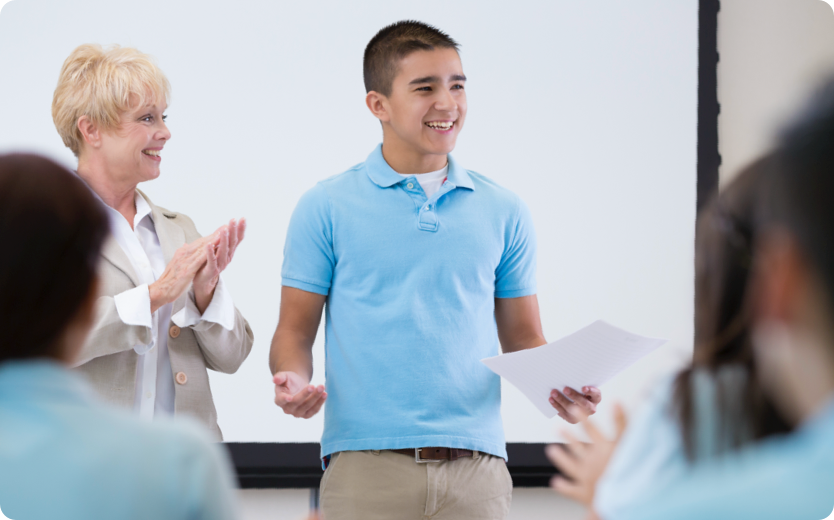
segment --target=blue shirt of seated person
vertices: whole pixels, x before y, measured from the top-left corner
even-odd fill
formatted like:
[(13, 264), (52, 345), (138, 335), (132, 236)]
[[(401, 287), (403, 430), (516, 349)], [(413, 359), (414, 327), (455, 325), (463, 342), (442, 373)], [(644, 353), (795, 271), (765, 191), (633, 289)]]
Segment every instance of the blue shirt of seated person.
[(683, 479), (634, 505), (602, 520), (733, 520), (737, 519), (776, 520), (792, 519), (803, 520), (820, 520), (828, 518), (834, 508), (834, 407), (834, 397), (823, 410), (792, 434), (769, 439), (735, 454), (698, 467)]
[(6, 517), (16, 520), (98, 519), (145, 520), (222, 520), (235, 518), (234, 487), (225, 455), (213, 446), (197, 424), (187, 424), (185, 419), (146, 422), (100, 402), (89, 385), (78, 376), (56, 362), (43, 358), (0, 363), (0, 509)]

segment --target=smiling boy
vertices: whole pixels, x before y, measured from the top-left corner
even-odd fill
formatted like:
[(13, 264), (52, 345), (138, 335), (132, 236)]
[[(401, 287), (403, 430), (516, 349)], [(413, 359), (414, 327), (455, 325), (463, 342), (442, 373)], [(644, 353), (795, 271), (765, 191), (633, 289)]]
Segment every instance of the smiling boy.
[[(383, 142), (364, 162), (318, 184), (301, 198), (291, 220), (285, 246), (280, 317), (270, 354), (277, 403), (287, 414), (308, 419), (327, 402), (321, 454), (328, 466), (321, 483), (323, 513), (328, 520), (386, 518), (460, 518), (503, 519), (509, 511), (512, 482), (505, 463), (506, 451), (500, 413), (500, 380), (479, 361), (498, 353), (499, 343), (505, 353), (544, 345), (535, 287), (536, 247), (531, 215), (520, 198), (480, 174), (463, 169), (450, 155), (466, 117), (465, 77), (455, 41), (441, 31), (420, 22), (403, 21), (384, 28), (368, 43), (364, 58), (366, 105), (383, 127)], [(326, 389), (309, 385), (312, 374), (312, 347), (326, 302)], [(583, 388), (584, 394), (568, 390), (566, 395), (592, 413), (601, 397), (597, 388)], [(564, 419), (575, 422), (565, 409), (569, 400), (556, 390), (550, 401)]]

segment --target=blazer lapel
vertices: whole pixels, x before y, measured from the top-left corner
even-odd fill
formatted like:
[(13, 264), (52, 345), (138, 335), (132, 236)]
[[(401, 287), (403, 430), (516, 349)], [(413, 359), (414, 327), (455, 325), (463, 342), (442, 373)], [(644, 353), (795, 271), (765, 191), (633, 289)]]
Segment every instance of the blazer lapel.
[(182, 228), (172, 221), (177, 218), (177, 214), (162, 210), (153, 204), (145, 194), (140, 191), (138, 192), (147, 201), (151, 208), (151, 212), (156, 232), (159, 239), (166, 265), (170, 263), (177, 249), (186, 244), (185, 234)]
[(139, 281), (137, 276), (129, 259), (124, 251), (113, 236), (112, 234), (109, 234), (102, 248), (102, 256), (125, 274), (135, 286), (140, 286)]
[[(181, 227), (175, 224), (174, 221), (177, 217), (177, 213), (162, 210), (151, 202), (149, 198), (141, 191), (137, 190), (140, 195), (146, 200), (151, 208), (151, 213), (157, 235), (159, 239), (166, 266), (170, 263), (174, 255), (179, 248), (186, 244), (186, 239), (184, 231)], [(185, 300), (188, 296), (188, 290), (173, 303), (172, 315), (180, 311), (185, 305)]]

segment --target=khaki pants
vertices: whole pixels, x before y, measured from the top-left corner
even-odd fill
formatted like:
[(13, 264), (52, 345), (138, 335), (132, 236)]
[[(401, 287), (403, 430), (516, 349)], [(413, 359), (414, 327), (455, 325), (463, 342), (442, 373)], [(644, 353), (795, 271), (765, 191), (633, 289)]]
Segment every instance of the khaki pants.
[(503, 520), (507, 517), (511, 503), (512, 481), (503, 458), (477, 453), (472, 457), (464, 457), (454, 461), (416, 463), (414, 457), (384, 450), (380, 451), (350, 451), (334, 454), (321, 480), (321, 507), (324, 520), (372, 520), (381, 519), (423, 520), (428, 519), (437, 520), (454, 519)]

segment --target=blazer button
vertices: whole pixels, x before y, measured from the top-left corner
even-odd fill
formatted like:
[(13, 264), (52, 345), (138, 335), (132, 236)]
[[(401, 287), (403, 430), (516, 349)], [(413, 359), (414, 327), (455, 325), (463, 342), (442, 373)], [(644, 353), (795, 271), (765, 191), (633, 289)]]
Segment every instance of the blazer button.
[(180, 327), (174, 325), (170, 327), (169, 332), (170, 337), (175, 338), (176, 338), (180, 335), (181, 331)]
[(178, 372), (175, 377), (176, 382), (180, 385), (185, 385), (187, 382), (187, 377), (185, 373), (183, 372)]

